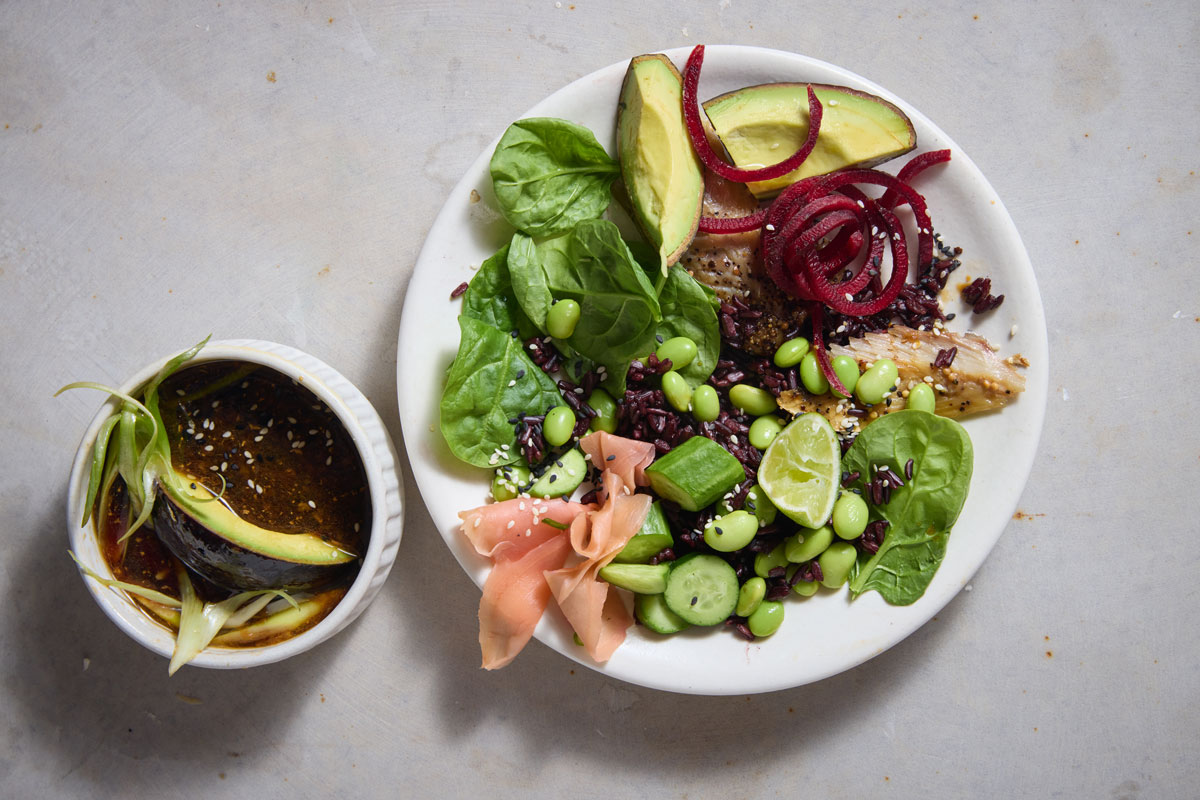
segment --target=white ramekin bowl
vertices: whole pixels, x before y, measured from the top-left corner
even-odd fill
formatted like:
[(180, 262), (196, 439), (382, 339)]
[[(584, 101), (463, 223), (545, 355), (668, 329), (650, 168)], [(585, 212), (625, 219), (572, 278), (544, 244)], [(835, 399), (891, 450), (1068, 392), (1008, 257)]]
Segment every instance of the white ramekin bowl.
[[(357, 449), (365, 471), (372, 506), (371, 535), (359, 573), (339, 604), (313, 628), (281, 642), (258, 647), (228, 648), (210, 646), (189, 663), (194, 666), (222, 669), (238, 669), (276, 662), (308, 650), (342, 630), (362, 612), (377, 594), (395, 559), (403, 529), (403, 500), (402, 481), (395, 449), (381, 419), (364, 395), (337, 371), (311, 355), (285, 345), (255, 340), (226, 340), (209, 342), (188, 365), (229, 360), (261, 364), (295, 380), (325, 402), (345, 427)], [(119, 401), (112, 399), (101, 408), (87, 429), (74, 460), (68, 487), (67, 519), (71, 548), (81, 562), (100, 576), (113, 577), (103, 558), (92, 523), (81, 527), (93, 446), (104, 420), (118, 408)], [(122, 591), (106, 587), (81, 574), (98, 605), (125, 633), (149, 649), (170, 659), (174, 644), (174, 633), (150, 618)], [(119, 388), (131, 395), (156, 374), (174, 353), (141, 369)]]

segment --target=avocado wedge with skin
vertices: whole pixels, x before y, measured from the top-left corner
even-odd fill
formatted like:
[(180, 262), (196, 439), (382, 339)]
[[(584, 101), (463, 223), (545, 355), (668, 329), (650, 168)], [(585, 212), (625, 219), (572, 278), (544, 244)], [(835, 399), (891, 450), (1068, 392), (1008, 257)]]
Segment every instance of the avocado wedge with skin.
[(330, 580), (349, 564), (357, 560), (357, 556), (311, 533), (292, 534), (264, 529), (240, 517), (200, 484), (166, 479), (153, 507), (154, 529), (161, 542), (191, 570), (218, 585), (237, 590), (282, 589), (291, 590), (315, 586)]
[(676, 262), (691, 243), (699, 222), (704, 189), (703, 169), (690, 143), (682, 112), (682, 79), (675, 65), (662, 54), (640, 55), (632, 59), (622, 86), (617, 117), (618, 151), (622, 180), (627, 191), (635, 220), (660, 256), (664, 270)]
[[(760, 199), (772, 197), (788, 185), (808, 176), (824, 174), (848, 167), (872, 167), (910, 151), (916, 146), (916, 133), (909, 118), (893, 104), (877, 96), (847, 87), (813, 83), (813, 89), (823, 108), (822, 122), (816, 146), (808, 158), (797, 170), (774, 180), (750, 183), (749, 188)], [(808, 135), (807, 83), (776, 83), (748, 87), (713, 98), (701, 105), (734, 164), (746, 169), (759, 168), (777, 163), (795, 151)]]

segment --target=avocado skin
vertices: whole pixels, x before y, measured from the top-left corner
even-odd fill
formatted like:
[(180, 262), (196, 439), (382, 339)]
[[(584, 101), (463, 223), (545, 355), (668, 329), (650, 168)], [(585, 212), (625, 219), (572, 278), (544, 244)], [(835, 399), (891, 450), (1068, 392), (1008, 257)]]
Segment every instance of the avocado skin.
[(154, 530), (160, 541), (192, 571), (214, 584), (235, 591), (245, 591), (269, 589), (294, 590), (313, 588), (339, 576), (355, 562), (324, 565), (297, 563), (256, 553), (232, 543), (205, 527), (171, 502), (164, 492), (156, 500), (153, 512)]
[[(698, 228), (704, 192), (704, 179), (702, 167), (690, 144), (682, 109), (682, 77), (673, 63), (663, 54), (646, 54), (632, 58), (621, 89), (617, 115), (618, 155), (623, 183), (628, 194), (635, 221), (658, 250), (666, 267), (676, 263), (690, 244)], [(649, 151), (666, 155), (648, 163), (644, 156)], [(653, 115), (653, 125), (642, 123), (647, 112)]]
[[(908, 116), (894, 104), (875, 95), (848, 87), (824, 84), (811, 84), (823, 108), (822, 126), (815, 149), (803, 165), (788, 175), (769, 181), (753, 182), (747, 185), (759, 199), (770, 197), (799, 179), (848, 167), (870, 168), (910, 151), (916, 147), (916, 133)], [(767, 152), (764, 141), (732, 140), (729, 134), (739, 128), (748, 133), (759, 127), (761, 136), (769, 139), (771, 130), (791, 127), (796, 146), (807, 133), (807, 83), (772, 83), (746, 87), (721, 95), (703, 103), (702, 107), (734, 163), (745, 168), (755, 168), (780, 161), (792, 152), (787, 146)]]

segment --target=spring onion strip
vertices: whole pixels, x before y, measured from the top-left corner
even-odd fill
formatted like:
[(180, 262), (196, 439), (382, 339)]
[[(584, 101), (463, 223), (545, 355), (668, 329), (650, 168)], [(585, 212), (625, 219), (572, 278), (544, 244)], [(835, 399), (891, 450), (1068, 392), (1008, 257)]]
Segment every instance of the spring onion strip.
[(74, 552), (67, 550), (70, 556), (84, 574), (109, 588), (118, 589), (144, 598), (152, 602), (172, 608), (181, 608), (181, 601), (161, 592), (133, 584), (112, 579), (107, 579), (97, 574), (80, 561)]
[(168, 669), (168, 675), (173, 675), (179, 668), (193, 659), (208, 646), (222, 629), (242, 625), (260, 611), (276, 596), (286, 598), (294, 607), (299, 608), (299, 604), (285, 592), (278, 590), (266, 590), (240, 593), (219, 602), (202, 604), (186, 571), (181, 565), (177, 571), (181, 596), (179, 625), (175, 646)]
[(113, 431), (120, 419), (120, 414), (113, 414), (105, 420), (98, 434), (93, 450), (93, 456), (90, 470), (88, 488), (80, 527), (86, 526), (91, 516), (95, 503), (98, 491), (103, 481), (108, 445)]

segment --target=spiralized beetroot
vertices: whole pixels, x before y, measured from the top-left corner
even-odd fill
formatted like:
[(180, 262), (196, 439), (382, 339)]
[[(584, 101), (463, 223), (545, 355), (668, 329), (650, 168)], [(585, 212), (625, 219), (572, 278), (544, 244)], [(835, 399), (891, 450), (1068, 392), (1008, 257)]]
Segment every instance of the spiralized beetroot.
[[(790, 185), (766, 208), (741, 218), (701, 217), (700, 232), (716, 234), (740, 233), (762, 228), (761, 250), (767, 274), (786, 294), (806, 302), (812, 320), (814, 352), (832, 388), (843, 395), (849, 394), (833, 370), (824, 342), (823, 323), (826, 308), (849, 317), (865, 317), (881, 313), (899, 298), (911, 270), (906, 233), (894, 209), (902, 205), (910, 206), (917, 228), (916, 273), (931, 268), (934, 246), (932, 225), (924, 198), (910, 186), (910, 181), (930, 166), (951, 160), (949, 149), (921, 153), (908, 161), (895, 176), (875, 169), (849, 169), (804, 179)], [(697, 89), (705, 46), (695, 46), (685, 66), (682, 98), (685, 121), (695, 152), (708, 169), (724, 178), (741, 183), (774, 179), (795, 170), (811, 153), (819, 132), (823, 108), (809, 85), (810, 127), (808, 139), (793, 155), (778, 164), (757, 170), (742, 170), (723, 162), (713, 149), (703, 131), (697, 99)], [(874, 198), (858, 187), (863, 184), (883, 187), (882, 197)], [(882, 279), (885, 250), (890, 252), (890, 272), (886, 285)]]
[(768, 180), (781, 177), (798, 168), (809, 156), (816, 144), (822, 116), (822, 107), (811, 86), (808, 87), (809, 116), (810, 120), (808, 137), (798, 150), (786, 159), (776, 164), (758, 169), (741, 169), (724, 162), (710, 145), (703, 129), (698, 102), (698, 83), (705, 50), (704, 45), (697, 45), (690, 54), (683, 75), (682, 100), (685, 123), (694, 149), (700, 159), (708, 169), (726, 179), (743, 183)]

